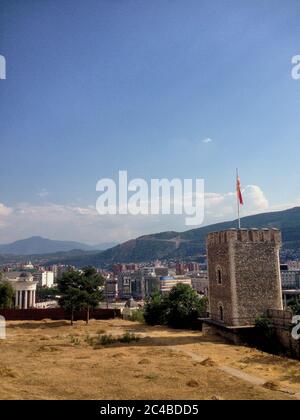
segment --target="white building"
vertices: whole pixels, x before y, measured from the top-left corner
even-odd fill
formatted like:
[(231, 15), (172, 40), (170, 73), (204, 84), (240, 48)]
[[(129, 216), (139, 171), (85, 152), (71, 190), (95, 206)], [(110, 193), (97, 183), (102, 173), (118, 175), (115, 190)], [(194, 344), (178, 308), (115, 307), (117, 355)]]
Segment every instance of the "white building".
[(287, 262), (288, 270), (300, 270), (300, 261), (298, 260), (294, 260), (296, 261), (289, 261)]
[(25, 270), (30, 270), (34, 269), (34, 266), (30, 261), (28, 262), (21, 267)]
[(160, 277), (160, 290), (162, 293), (166, 293), (171, 291), (171, 289), (179, 284), (184, 284), (188, 285), (192, 287), (192, 282), (190, 277), (185, 276), (181, 275), (176, 275), (178, 276), (164, 276)]
[(33, 273), (34, 278), (38, 283), (39, 285), (43, 287), (52, 288), (54, 284), (54, 272), (50, 271), (41, 271), (43, 272), (39, 272)]
[(11, 272), (7, 273), (4, 273), (4, 280), (10, 283), (15, 291), (15, 307), (21, 309), (25, 309), (34, 308), (36, 303), (36, 293), (37, 281), (35, 281), (31, 273)]

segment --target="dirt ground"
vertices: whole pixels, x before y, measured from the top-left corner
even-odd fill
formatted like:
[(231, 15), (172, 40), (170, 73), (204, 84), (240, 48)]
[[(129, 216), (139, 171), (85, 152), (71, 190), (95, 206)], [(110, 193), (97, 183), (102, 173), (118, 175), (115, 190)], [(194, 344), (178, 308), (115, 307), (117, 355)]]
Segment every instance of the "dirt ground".
[[(117, 319), (105, 321), (93, 321), (87, 326), (82, 322), (78, 322), (72, 327), (65, 321), (19, 322), (8, 322), (7, 340), (0, 340), (0, 399), (149, 399), (295, 399), (300, 391), (300, 362), (269, 355), (250, 348), (230, 345), (215, 337), (204, 337), (200, 332), (171, 330), (164, 327), (150, 327), (140, 324)], [(139, 342), (118, 343), (102, 346), (92, 346), (90, 340), (101, 334), (121, 335), (127, 331), (140, 337)], [(223, 366), (235, 368), (243, 377), (238, 378), (221, 370)], [(264, 384), (258, 385), (244, 378), (243, 374), (263, 379)]]

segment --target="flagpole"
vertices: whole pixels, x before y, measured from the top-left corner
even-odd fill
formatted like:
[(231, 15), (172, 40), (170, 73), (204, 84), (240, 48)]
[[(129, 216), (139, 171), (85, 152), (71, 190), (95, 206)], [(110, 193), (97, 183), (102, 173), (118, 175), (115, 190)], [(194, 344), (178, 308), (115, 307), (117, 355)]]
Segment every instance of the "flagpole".
[[(237, 194), (237, 203), (238, 219), (238, 229), (241, 229), (241, 225), (240, 212), (240, 200), (237, 192), (236, 196)], [(239, 176), (238, 167), (236, 170), (236, 184), (238, 187), (238, 182)]]

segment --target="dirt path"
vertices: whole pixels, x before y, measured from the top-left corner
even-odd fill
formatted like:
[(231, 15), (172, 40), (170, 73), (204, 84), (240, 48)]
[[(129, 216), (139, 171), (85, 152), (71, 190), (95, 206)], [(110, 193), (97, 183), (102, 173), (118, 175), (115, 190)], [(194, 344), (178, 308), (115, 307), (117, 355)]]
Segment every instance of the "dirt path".
[[(256, 385), (268, 388), (272, 390), (272, 384), (267, 380), (257, 376), (251, 375), (246, 373), (242, 370), (229, 366), (224, 365), (222, 366), (216, 366), (216, 369), (229, 375), (236, 378), (249, 383), (253, 385)], [(197, 362), (205, 364), (208, 360), (207, 358), (195, 353), (180, 348), (172, 347), (172, 351), (181, 353), (180, 352), (190, 357)], [(273, 389), (280, 392), (293, 396), (295, 399), (300, 400), (300, 393), (293, 389), (284, 387), (278, 387), (273, 385)]]

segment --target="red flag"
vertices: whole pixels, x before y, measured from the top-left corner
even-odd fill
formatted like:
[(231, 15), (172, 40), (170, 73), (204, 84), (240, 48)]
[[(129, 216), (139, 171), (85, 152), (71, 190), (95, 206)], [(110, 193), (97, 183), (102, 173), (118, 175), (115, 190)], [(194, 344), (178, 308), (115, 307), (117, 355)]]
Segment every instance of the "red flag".
[(237, 195), (240, 205), (244, 205), (243, 196), (241, 190), (241, 184), (240, 179), (238, 174), (237, 177)]

